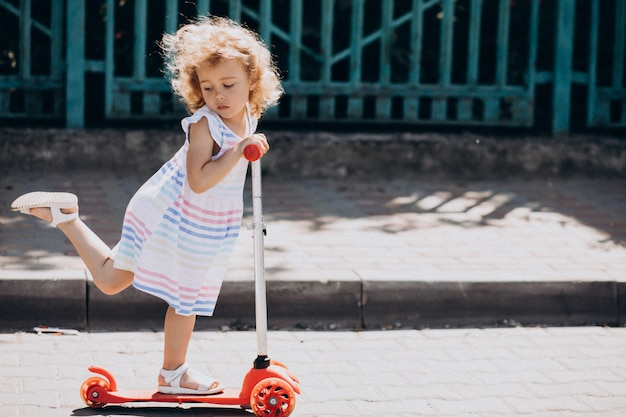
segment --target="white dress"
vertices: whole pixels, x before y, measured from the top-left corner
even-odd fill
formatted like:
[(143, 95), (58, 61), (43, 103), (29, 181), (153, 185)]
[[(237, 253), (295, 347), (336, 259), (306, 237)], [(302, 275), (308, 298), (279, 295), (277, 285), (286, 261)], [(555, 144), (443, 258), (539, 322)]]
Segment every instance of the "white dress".
[[(125, 214), (121, 239), (113, 251), (114, 267), (135, 273), (133, 285), (140, 290), (163, 299), (181, 315), (212, 315), (214, 310), (228, 262), (240, 230), (243, 211), (243, 191), (248, 163), (243, 157), (219, 184), (200, 194), (193, 192), (188, 184), (186, 170), (186, 158), (189, 147), (189, 126), (206, 116), (212, 137), (221, 149), (212, 159), (216, 159), (244, 139), (234, 134), (223, 122), (220, 117), (205, 106), (181, 122), (186, 138), (185, 143), (170, 160), (141, 187), (130, 201)], [(248, 112), (251, 134), (256, 130), (257, 122)]]

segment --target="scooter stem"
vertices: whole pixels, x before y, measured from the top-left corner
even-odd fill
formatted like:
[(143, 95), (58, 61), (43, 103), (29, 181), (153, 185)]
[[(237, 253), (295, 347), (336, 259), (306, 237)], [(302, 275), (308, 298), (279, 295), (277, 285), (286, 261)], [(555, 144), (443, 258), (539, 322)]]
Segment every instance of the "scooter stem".
[[(252, 191), (253, 221), (252, 225), (254, 246), (254, 267), (255, 289), (255, 308), (257, 347), (258, 358), (255, 362), (255, 368), (259, 367), (263, 368), (269, 366), (267, 339), (267, 313), (266, 286), (264, 272), (264, 242), (265, 226), (263, 222), (262, 203), (261, 168), (259, 159), (251, 161), (252, 181)], [(247, 145), (250, 147), (255, 145)]]

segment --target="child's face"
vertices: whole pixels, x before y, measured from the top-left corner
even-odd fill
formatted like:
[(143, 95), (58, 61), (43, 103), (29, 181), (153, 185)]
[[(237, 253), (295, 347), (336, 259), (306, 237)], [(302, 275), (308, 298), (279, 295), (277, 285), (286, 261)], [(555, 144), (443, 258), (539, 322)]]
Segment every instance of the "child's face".
[(203, 98), (208, 107), (223, 119), (230, 119), (238, 117), (243, 117), (245, 113), (245, 106), (249, 98), (249, 94), (253, 87), (248, 75), (240, 61), (236, 59), (229, 59), (213, 65), (206, 64), (197, 68), (196, 72), (199, 80)]

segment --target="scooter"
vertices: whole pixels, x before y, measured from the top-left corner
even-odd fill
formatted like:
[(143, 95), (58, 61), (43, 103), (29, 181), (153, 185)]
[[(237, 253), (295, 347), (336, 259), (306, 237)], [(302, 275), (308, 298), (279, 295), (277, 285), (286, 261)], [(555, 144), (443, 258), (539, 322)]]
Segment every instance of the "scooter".
[(112, 374), (104, 368), (93, 366), (87, 369), (100, 376), (93, 376), (84, 381), (80, 389), (80, 394), (85, 404), (92, 408), (101, 408), (108, 404), (116, 404), (146, 402), (161, 402), (181, 405), (187, 403), (203, 403), (220, 406), (238, 406), (244, 409), (251, 409), (256, 416), (288, 417), (294, 409), (296, 402), (296, 393), (300, 394), (299, 380), (281, 363), (269, 359), (267, 352), (267, 319), (266, 290), (264, 272), (263, 239), (265, 232), (262, 211), (261, 169), (260, 164), (261, 151), (254, 143), (244, 148), (244, 155), (251, 163), (252, 174), (253, 222), (251, 226), (253, 231), (254, 247), (255, 305), (257, 347), (257, 356), (253, 363), (253, 368), (245, 375), (241, 390), (229, 388), (218, 394), (210, 395), (185, 395), (163, 394), (150, 390), (119, 390), (116, 380)]

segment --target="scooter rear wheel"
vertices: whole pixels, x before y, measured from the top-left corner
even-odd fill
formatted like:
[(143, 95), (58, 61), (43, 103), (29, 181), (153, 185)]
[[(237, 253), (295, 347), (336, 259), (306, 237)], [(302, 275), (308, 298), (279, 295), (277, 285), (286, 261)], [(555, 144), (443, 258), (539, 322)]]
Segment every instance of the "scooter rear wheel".
[(91, 408), (101, 408), (105, 406), (107, 402), (101, 402), (97, 401), (97, 392), (94, 396), (94, 388), (99, 387), (107, 391), (110, 390), (110, 386), (109, 381), (101, 377), (94, 377), (89, 378), (83, 382), (80, 389), (80, 393), (81, 397), (85, 404)]
[(294, 389), (284, 380), (277, 378), (266, 378), (256, 384), (251, 392), (250, 403), (252, 409), (256, 416), (261, 417), (267, 416), (278, 417), (286, 417), (290, 415), (295, 408), (296, 400)]

